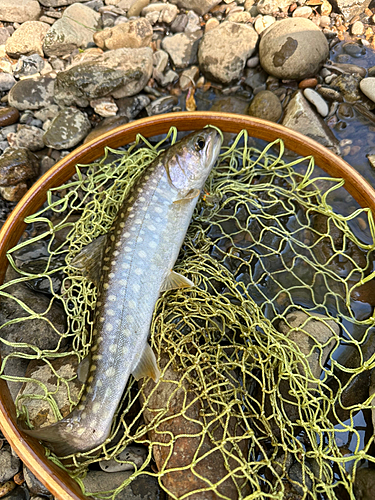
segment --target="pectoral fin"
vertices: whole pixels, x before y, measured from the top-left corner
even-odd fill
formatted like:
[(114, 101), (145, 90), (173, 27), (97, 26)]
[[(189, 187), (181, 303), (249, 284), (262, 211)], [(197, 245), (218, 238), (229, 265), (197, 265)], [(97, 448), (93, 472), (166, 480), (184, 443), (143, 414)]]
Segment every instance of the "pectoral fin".
[(172, 270), (169, 275), (168, 275), (161, 288), (160, 291), (165, 291), (175, 289), (191, 287), (194, 287), (195, 285), (191, 280), (180, 274), (175, 272)]
[(75, 256), (71, 263), (72, 266), (83, 271), (85, 276), (98, 287), (99, 285), (100, 277), (102, 269), (102, 263), (103, 255), (107, 240), (107, 235), (101, 235), (81, 250), (81, 252)]
[(146, 343), (145, 347), (138, 363), (137, 366), (133, 369), (132, 373), (135, 379), (138, 380), (142, 378), (147, 376), (151, 377), (156, 384), (158, 382), (160, 375), (155, 355), (148, 343)]
[(182, 195), (182, 197), (177, 199), (172, 203), (180, 203), (185, 201), (189, 201), (199, 196), (201, 192), (199, 189), (192, 189), (186, 194)]

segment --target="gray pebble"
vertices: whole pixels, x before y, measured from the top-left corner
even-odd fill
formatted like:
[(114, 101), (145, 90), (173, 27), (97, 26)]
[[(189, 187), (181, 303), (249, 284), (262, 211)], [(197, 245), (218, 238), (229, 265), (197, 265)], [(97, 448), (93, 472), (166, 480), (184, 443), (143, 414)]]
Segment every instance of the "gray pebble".
[(42, 71), (45, 65), (45, 60), (38, 54), (33, 54), (29, 56), (21, 56), (16, 65), (14, 69), (14, 75), (18, 77), (23, 77), (32, 75), (38, 73)]
[(16, 83), (16, 81), (14, 77), (10, 74), (1, 72), (0, 75), (0, 91), (9, 91)]
[(17, 474), (21, 466), (21, 462), (19, 458), (12, 455), (10, 447), (4, 446), (0, 451), (0, 482), (4, 482), (12, 479), (15, 474)]
[(186, 26), (188, 22), (188, 18), (186, 14), (179, 14), (172, 23), (170, 27), (172, 32), (175, 33), (180, 33), (184, 31)]
[(280, 119), (282, 112), (282, 106), (280, 101), (278, 97), (272, 92), (267, 90), (263, 90), (255, 95), (253, 100), (250, 105), (248, 113), (252, 116), (265, 119), (271, 121), (276, 122)]
[(23, 472), (26, 483), (31, 492), (35, 495), (50, 496), (50, 492), (48, 490), (36, 477), (24, 464), (23, 468)]
[(15, 146), (27, 148), (31, 151), (37, 151), (42, 149), (46, 146), (44, 144), (43, 137), (44, 133), (42, 129), (31, 125), (20, 125), (17, 132), (15, 139)]
[[(134, 470), (135, 466), (138, 468), (142, 466), (147, 456), (147, 449), (143, 447), (137, 446), (129, 446), (114, 459), (106, 461), (101, 461), (99, 464), (102, 470), (109, 473), (118, 472), (126, 470)], [(129, 463), (123, 463), (125, 462), (131, 462)]]
[(172, 110), (173, 106), (177, 104), (177, 100), (176, 97), (172, 96), (165, 96), (167, 97), (162, 97), (152, 102), (147, 106), (146, 105), (146, 110), (149, 116), (166, 113)]
[(44, 135), (44, 143), (48, 146), (60, 150), (73, 147), (86, 137), (91, 128), (91, 125), (86, 115), (77, 109), (72, 107), (68, 108), (65, 108), (59, 112), (57, 116), (53, 120), (49, 128)]

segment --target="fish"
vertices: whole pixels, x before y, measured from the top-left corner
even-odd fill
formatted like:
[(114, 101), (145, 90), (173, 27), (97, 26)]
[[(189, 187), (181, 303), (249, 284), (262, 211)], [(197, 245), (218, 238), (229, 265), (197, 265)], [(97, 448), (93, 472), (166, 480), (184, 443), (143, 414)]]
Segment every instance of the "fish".
[(132, 189), (122, 205), (108, 234), (99, 237), (81, 251), (72, 263), (76, 267), (88, 270), (88, 275), (97, 286), (97, 298), (93, 328), (93, 341), (89, 356), (81, 363), (81, 377), (87, 379), (81, 400), (68, 416), (49, 426), (36, 430), (24, 429), (26, 433), (45, 443), (59, 456), (91, 451), (100, 446), (109, 436), (113, 419), (130, 376), (138, 380), (149, 375), (156, 383), (160, 375), (155, 355), (148, 342), (152, 318), (156, 302), (163, 291), (194, 286), (191, 280), (177, 273), (173, 269), (190, 223), (197, 202), (206, 180), (218, 157), (222, 143), (221, 134), (214, 128), (208, 127), (188, 135), (160, 154), (150, 165)]

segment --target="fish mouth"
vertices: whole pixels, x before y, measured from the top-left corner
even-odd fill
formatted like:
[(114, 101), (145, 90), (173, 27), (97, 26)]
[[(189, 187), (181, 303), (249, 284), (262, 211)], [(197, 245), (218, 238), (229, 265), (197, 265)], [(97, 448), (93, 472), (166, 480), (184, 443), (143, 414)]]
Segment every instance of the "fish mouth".
[(214, 128), (210, 128), (209, 130), (209, 134), (211, 139), (210, 143), (210, 147), (208, 149), (207, 156), (209, 164), (212, 166), (213, 164), (217, 159), (219, 155), (222, 144), (222, 138), (219, 132)]

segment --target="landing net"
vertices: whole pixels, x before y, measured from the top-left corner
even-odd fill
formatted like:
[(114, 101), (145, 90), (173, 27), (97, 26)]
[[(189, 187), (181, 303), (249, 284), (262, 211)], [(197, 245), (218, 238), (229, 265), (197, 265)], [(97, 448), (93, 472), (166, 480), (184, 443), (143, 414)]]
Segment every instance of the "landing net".
[[(139, 475), (155, 476), (171, 498), (212, 498), (212, 492), (222, 499), (284, 499), (290, 494), (299, 499), (335, 499), (344, 490), (354, 499), (353, 484), (358, 467), (375, 461), (371, 451), (374, 439), (372, 432), (365, 433), (364, 421), (371, 419), (371, 396), (367, 389), (363, 399), (352, 402), (352, 386), (368, 387), (370, 370), (375, 366), (373, 309), (362, 296), (373, 283), (374, 220), (369, 209), (355, 209), (346, 217), (332, 210), (331, 200), (342, 197), (343, 181), (322, 175), (311, 157), (286, 162), (281, 139), (259, 151), (243, 130), (230, 148), (224, 148), (219, 163), (206, 183), (206, 194), (199, 201), (175, 269), (193, 280), (197, 287), (163, 293), (155, 308), (150, 339), (162, 373), (160, 382), (130, 380), (114, 420), (110, 438), (93, 454), (74, 454), (71, 465), (64, 464), (46, 448), (47, 456), (69, 472), (81, 485), (90, 465), (116, 457), (127, 445), (142, 445), (148, 449), (146, 461), (125, 478), (121, 486), (112, 491), (94, 493), (97, 498), (114, 498)], [(75, 365), (89, 353), (97, 288), (69, 264), (81, 249), (108, 229), (130, 189), (160, 150), (176, 140), (176, 129), (171, 129), (166, 139), (154, 146), (140, 136), (127, 151), (107, 149), (103, 159), (88, 166), (79, 166), (72, 181), (50, 191), (44, 209), (26, 219), (31, 228), (39, 228), (38, 234), (9, 251), (10, 264), (20, 275), (0, 288), (0, 295), (18, 303), (25, 311), (22, 318), (12, 319), (0, 327), (3, 349), (1, 376), (10, 383), (20, 381), (26, 384), (16, 399), (17, 410), (32, 426), (39, 422), (34, 405), (42, 400), (56, 420), (63, 417), (58, 394), (64, 390), (68, 403), (64, 415), (76, 406), (83, 388), (73, 396), (75, 371), (57, 369), (68, 362)], [(66, 312), (66, 328), (62, 331), (51, 322), (48, 312), (27, 305), (8, 292), (10, 286), (27, 283), (44, 278), (51, 304), (60, 304)], [(21, 329), (34, 321), (46, 321), (58, 337), (57, 348), (43, 350), (35, 345), (7, 340), (7, 329), (17, 323)], [(6, 365), (14, 358), (36, 360), (54, 375), (54, 388), (34, 377), (7, 375)], [(32, 274), (17, 265), (19, 252), (42, 242), (49, 247), (44, 269)], [(62, 274), (61, 287), (53, 279)]]

